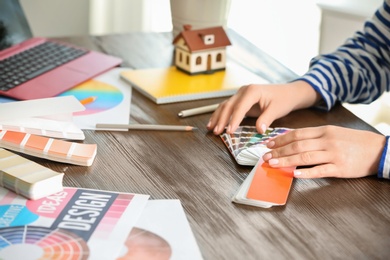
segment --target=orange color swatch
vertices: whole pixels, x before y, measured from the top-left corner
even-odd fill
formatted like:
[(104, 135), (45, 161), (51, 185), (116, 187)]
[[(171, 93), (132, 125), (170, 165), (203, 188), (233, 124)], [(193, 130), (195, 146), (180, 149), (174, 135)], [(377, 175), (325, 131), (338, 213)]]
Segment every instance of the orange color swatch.
[(248, 190), (247, 195), (247, 199), (257, 200), (275, 205), (283, 205), (286, 203), (292, 183), (293, 179), (293, 170), (296, 168), (273, 168), (268, 165), (268, 163), (264, 163), (257, 166), (256, 170), (251, 183)]
[(79, 165), (87, 166), (91, 165), (96, 155), (97, 148), (96, 144), (86, 144), (55, 139), (26, 133), (9, 131), (2, 130), (4, 131), (0, 131), (0, 146), (12, 150), (39, 157), (61, 162)]

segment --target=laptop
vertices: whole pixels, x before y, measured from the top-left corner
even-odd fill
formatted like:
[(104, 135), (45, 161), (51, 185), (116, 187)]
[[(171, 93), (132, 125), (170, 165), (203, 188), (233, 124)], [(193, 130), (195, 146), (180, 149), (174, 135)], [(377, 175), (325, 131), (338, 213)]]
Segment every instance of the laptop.
[[(116, 57), (70, 45), (66, 43), (52, 40), (40, 37), (33, 37), (27, 20), (19, 0), (0, 0), (0, 95), (20, 100), (26, 100), (51, 97), (55, 96), (78, 85), (83, 82), (119, 65), (123, 61)], [(43, 53), (42, 61), (38, 57), (39, 53)], [(43, 63), (43, 65), (35, 64), (39, 62)], [(14, 64), (18, 62), (22, 62), (22, 64)]]

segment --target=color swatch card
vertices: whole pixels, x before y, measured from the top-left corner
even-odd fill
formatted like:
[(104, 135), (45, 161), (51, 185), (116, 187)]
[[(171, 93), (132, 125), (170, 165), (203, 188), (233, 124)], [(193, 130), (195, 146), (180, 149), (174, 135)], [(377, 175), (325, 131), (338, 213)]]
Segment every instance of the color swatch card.
[(286, 133), (292, 129), (286, 128), (271, 128), (267, 129), (266, 133), (262, 134), (258, 133), (255, 126), (240, 126), (234, 133), (230, 134), (224, 133), (220, 135), (221, 138), (238, 164), (243, 165), (254, 166), (261, 157), (265, 153), (270, 150), (266, 146), (266, 142), (272, 138)]
[(77, 140), (85, 140), (84, 132), (72, 122), (73, 113), (85, 110), (85, 107), (73, 96), (68, 96), (66, 97), (59, 97), (20, 101), (11, 101), (3, 103), (0, 103), (0, 130), (8, 130), (34, 134), (50, 137)]
[(31, 134), (2, 130), (4, 131), (0, 131), (0, 147), (38, 157), (60, 162), (85, 166), (89, 166), (92, 164), (97, 152), (97, 144), (86, 144), (61, 140)]
[(63, 190), (62, 181), (63, 177), (63, 173), (59, 173), (18, 155), (1, 148), (0, 149), (0, 186), (4, 187), (27, 198), (35, 200), (52, 194)]
[(92, 260), (99, 259), (116, 259), (126, 241), (127, 237), (139, 218), (149, 198), (149, 195), (77, 188), (64, 187), (63, 191), (51, 195), (38, 200), (28, 200), (4, 188), (0, 188), (0, 259), (87, 259)]
[(232, 201), (237, 203), (260, 207), (268, 208), (275, 206), (285, 205), (290, 191), (293, 179), (293, 170), (296, 168), (273, 168), (261, 160), (260, 159), (253, 169), (240, 187), (238, 191), (233, 198)]
[(32, 134), (55, 138), (73, 140), (84, 140), (85, 138), (84, 132), (71, 121), (62, 121), (54, 120), (43, 118), (35, 117), (37, 118), (29, 118), (17, 119), (6, 121), (0, 121), (0, 130), (5, 130), (14, 131)]

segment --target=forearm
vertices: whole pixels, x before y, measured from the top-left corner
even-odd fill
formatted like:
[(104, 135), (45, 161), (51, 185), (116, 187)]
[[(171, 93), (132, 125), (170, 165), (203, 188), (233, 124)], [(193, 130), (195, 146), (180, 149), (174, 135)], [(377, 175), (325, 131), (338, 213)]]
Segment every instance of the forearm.
[(321, 99), (322, 98), (320, 94), (308, 83), (302, 80), (299, 80), (288, 83), (288, 92), (287, 94), (292, 98), (294, 103), (293, 106), (293, 110), (296, 110), (311, 107), (317, 104)]

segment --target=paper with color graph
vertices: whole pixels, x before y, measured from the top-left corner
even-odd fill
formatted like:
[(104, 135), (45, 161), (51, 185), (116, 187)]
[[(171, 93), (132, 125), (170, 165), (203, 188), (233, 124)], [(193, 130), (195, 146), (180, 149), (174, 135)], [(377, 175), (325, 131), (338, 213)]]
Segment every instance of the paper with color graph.
[(201, 260), (203, 259), (190, 225), (188, 221), (184, 210), (179, 200), (170, 199), (168, 200), (149, 200), (146, 205), (140, 217), (128, 237), (121, 254), (116, 260), (144, 259), (189, 260)]
[(120, 78), (120, 73), (123, 71), (128, 71), (132, 69), (121, 67), (119, 68), (114, 68), (69, 90), (60, 94), (60, 96), (73, 96), (84, 103), (85, 110), (77, 112), (73, 114), (73, 122), (81, 129), (95, 130), (98, 123), (111, 124), (129, 124), (132, 90), (130, 86)]
[(38, 200), (28, 200), (4, 188), (0, 188), (0, 259), (115, 259), (119, 255), (128, 235), (139, 218), (149, 198), (147, 195), (88, 189), (64, 187), (63, 191), (51, 195)]

